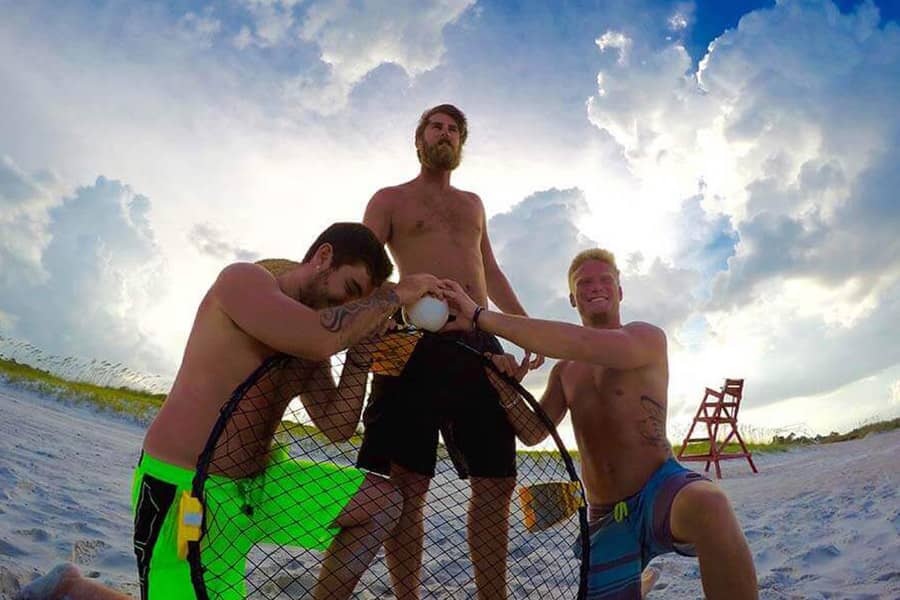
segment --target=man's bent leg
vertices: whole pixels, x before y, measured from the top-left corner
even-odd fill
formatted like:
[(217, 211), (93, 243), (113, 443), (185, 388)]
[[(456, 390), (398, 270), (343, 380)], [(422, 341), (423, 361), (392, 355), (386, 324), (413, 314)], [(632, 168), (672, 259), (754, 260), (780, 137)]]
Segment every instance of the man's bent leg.
[(363, 484), (335, 521), (336, 525), (342, 528), (326, 552), (314, 594), (316, 600), (349, 598), (361, 577), (370, 564), (384, 541), (396, 527), (400, 515), (402, 498), (396, 488), (387, 480), (374, 475), (367, 475)]
[(678, 542), (694, 544), (700, 564), (702, 584), (705, 594), (710, 600), (729, 599), (758, 599), (758, 584), (751, 553), (741, 528), (726, 496), (716, 485), (708, 481), (699, 481), (686, 486), (675, 496), (670, 514), (672, 535)]
[(478, 600), (502, 600), (507, 598), (507, 565), (509, 516), (510, 504), (516, 481), (515, 477), (498, 478), (472, 477), (471, 482), (472, 493), (468, 514), (468, 539), (475, 575)]
[(23, 600), (131, 600), (131, 597), (106, 587), (96, 581), (84, 578), (75, 566), (70, 563), (64, 563), (56, 567), (48, 573), (23, 588), (17, 597)]
[(385, 554), (395, 596), (399, 600), (418, 600), (421, 583), (421, 573), (424, 537), (424, 506), (431, 478), (409, 470), (396, 464), (391, 464), (391, 481), (398, 489), (402, 497), (402, 512), (396, 527), (385, 543)]

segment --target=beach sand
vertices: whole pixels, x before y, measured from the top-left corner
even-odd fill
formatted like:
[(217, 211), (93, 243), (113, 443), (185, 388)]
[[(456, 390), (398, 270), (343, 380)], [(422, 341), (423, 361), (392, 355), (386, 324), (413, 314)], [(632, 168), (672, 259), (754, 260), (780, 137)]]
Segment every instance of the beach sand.
[[(724, 486), (746, 532), (756, 562), (762, 599), (870, 598), (900, 599), (900, 430), (858, 440), (754, 457), (761, 473), (753, 475), (745, 461), (724, 462)], [(0, 600), (13, 599), (19, 588), (62, 561), (73, 561), (85, 574), (137, 596), (135, 567), (131, 544), (130, 494), (132, 469), (138, 457), (145, 426), (0, 384)], [(694, 559), (668, 555), (652, 563), (663, 571), (649, 598), (702, 598), (698, 564)], [(287, 593), (278, 597), (300, 597), (310, 584), (308, 574), (293, 580), (291, 562), (299, 568), (306, 557), (283, 553), (272, 558), (271, 569), (281, 573), (274, 585)], [(472, 592), (466, 588), (447, 594), (453, 583), (430, 580), (425, 582), (425, 597), (465, 597)], [(447, 526), (430, 534), (456, 548), (464, 533)], [(359, 598), (391, 597), (387, 589), (372, 589)], [(461, 485), (457, 507), (461, 518), (467, 498)], [(451, 564), (440, 572), (451, 578), (455, 567)], [(567, 569), (559, 563), (547, 565), (548, 569)], [(512, 585), (525, 574), (512, 574)], [(263, 591), (277, 591), (271, 585)]]

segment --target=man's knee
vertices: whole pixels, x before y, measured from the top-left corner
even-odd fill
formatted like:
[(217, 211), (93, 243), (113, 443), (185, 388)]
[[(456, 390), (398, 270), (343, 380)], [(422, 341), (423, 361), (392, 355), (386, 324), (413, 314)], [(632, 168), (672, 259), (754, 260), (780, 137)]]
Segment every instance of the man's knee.
[(420, 474), (398, 466), (394, 465), (391, 470), (391, 481), (399, 491), (405, 505), (422, 505), (429, 489), (431, 480), (429, 476)]
[(508, 502), (512, 496), (516, 483), (516, 477), (496, 478), (474, 477), (471, 480), (473, 500), (477, 501), (482, 500), (486, 502), (497, 501), (503, 501)]
[(736, 525), (736, 520), (730, 503), (725, 493), (716, 485), (708, 481), (700, 481), (686, 486), (679, 491), (673, 502), (671, 512), (671, 526), (672, 534), (678, 541), (696, 544), (706, 539), (723, 535), (731, 535), (733, 529)]
[(402, 512), (403, 502), (403, 497), (400, 491), (394, 484), (386, 480), (375, 483), (376, 497), (379, 498), (378, 507), (380, 512), (379, 516), (383, 525), (386, 527), (393, 528), (399, 520)]

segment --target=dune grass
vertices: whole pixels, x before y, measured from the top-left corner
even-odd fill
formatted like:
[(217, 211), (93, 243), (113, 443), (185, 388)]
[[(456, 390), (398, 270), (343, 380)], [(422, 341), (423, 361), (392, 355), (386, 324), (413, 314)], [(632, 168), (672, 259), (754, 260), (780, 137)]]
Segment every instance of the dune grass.
[(773, 443), (783, 443), (795, 445), (801, 445), (823, 443), (834, 443), (857, 439), (861, 439), (869, 434), (890, 431), (900, 428), (900, 417), (888, 420), (875, 421), (863, 424), (844, 434), (833, 432), (827, 435), (817, 435), (812, 437), (806, 436), (801, 436), (797, 437), (792, 434), (787, 436), (775, 436)]
[[(866, 423), (857, 427), (846, 433), (833, 432), (827, 435), (805, 436), (799, 436), (792, 434), (785, 436), (774, 435), (767, 441), (757, 441), (761, 435), (758, 430), (751, 428), (747, 431), (740, 427), (740, 431), (748, 450), (753, 454), (782, 452), (799, 447), (811, 445), (834, 443), (864, 438), (868, 434), (890, 431), (900, 428), (900, 418), (895, 418)], [(533, 449), (521, 449), (516, 452), (536, 459), (542, 456), (559, 456), (559, 452), (555, 450)], [(688, 445), (686, 454), (707, 454), (709, 450), (709, 442), (696, 442)], [(738, 443), (729, 443), (720, 452), (727, 453), (734, 453), (742, 451)], [(574, 460), (578, 460), (579, 455), (578, 451), (573, 449), (568, 452)], [(677, 456), (681, 449), (681, 444), (673, 444), (673, 453)]]
[(113, 388), (66, 380), (50, 373), (12, 360), (0, 358), (0, 377), (8, 382), (21, 388), (56, 397), (65, 401), (90, 404), (102, 410), (143, 419), (151, 417), (156, 413), (165, 398), (165, 394), (153, 394), (125, 387)]
[[(745, 442), (747, 448), (751, 453), (770, 452), (782, 452), (798, 446), (799, 444), (793, 442), (783, 441), (778, 441), (774, 440), (770, 442)], [(710, 442), (699, 442), (689, 444), (686, 450), (685, 454), (689, 455), (696, 454), (705, 454), (709, 452)], [(719, 452), (726, 453), (734, 453), (743, 451), (737, 443), (729, 443)], [(683, 446), (679, 445), (673, 445), (673, 452), (677, 456)]]
[[(327, 444), (331, 443), (325, 434), (315, 426), (294, 421), (286, 420), (282, 420), (279, 427), (276, 430), (276, 435), (285, 435), (287, 440), (294, 439), (311, 438), (322, 444)], [(360, 447), (362, 440), (362, 434), (359, 430), (345, 442), (339, 443), (347, 443), (355, 447)]]
[[(40, 369), (0, 357), (0, 378), (18, 387), (77, 403), (88, 403), (102, 410), (138, 418), (144, 420), (152, 417), (163, 403), (166, 394), (155, 394), (124, 387), (113, 388), (67, 380)], [(749, 441), (746, 446), (753, 453), (779, 452), (807, 445), (839, 442), (862, 438), (869, 434), (893, 430), (900, 428), (900, 417), (863, 424), (846, 433), (833, 432), (827, 435), (799, 436), (792, 434), (785, 436), (774, 435), (769, 441)], [(281, 433), (320, 436), (324, 442), (326, 438), (313, 426), (282, 420)], [(557, 450), (532, 449), (519, 449), (517, 454), (538, 459), (542, 457), (551, 458), (560, 454)], [(702, 454), (708, 452), (708, 441), (689, 445), (688, 454)], [(758, 432), (741, 430), (746, 441), (759, 437)], [(738, 444), (728, 444), (724, 452), (739, 452)], [(362, 438), (357, 432), (349, 443), (358, 446)], [(578, 460), (578, 452), (574, 449), (569, 451), (573, 459)], [(676, 455), (680, 450), (680, 444), (672, 447)]]

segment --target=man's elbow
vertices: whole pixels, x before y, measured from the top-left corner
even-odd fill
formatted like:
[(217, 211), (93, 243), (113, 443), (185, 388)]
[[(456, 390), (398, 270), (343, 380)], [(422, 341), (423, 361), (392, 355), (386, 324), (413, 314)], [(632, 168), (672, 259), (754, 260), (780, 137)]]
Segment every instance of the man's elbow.
[(549, 434), (549, 432), (542, 428), (540, 429), (530, 429), (527, 431), (518, 432), (517, 437), (526, 447), (532, 447), (540, 443), (546, 439)]

